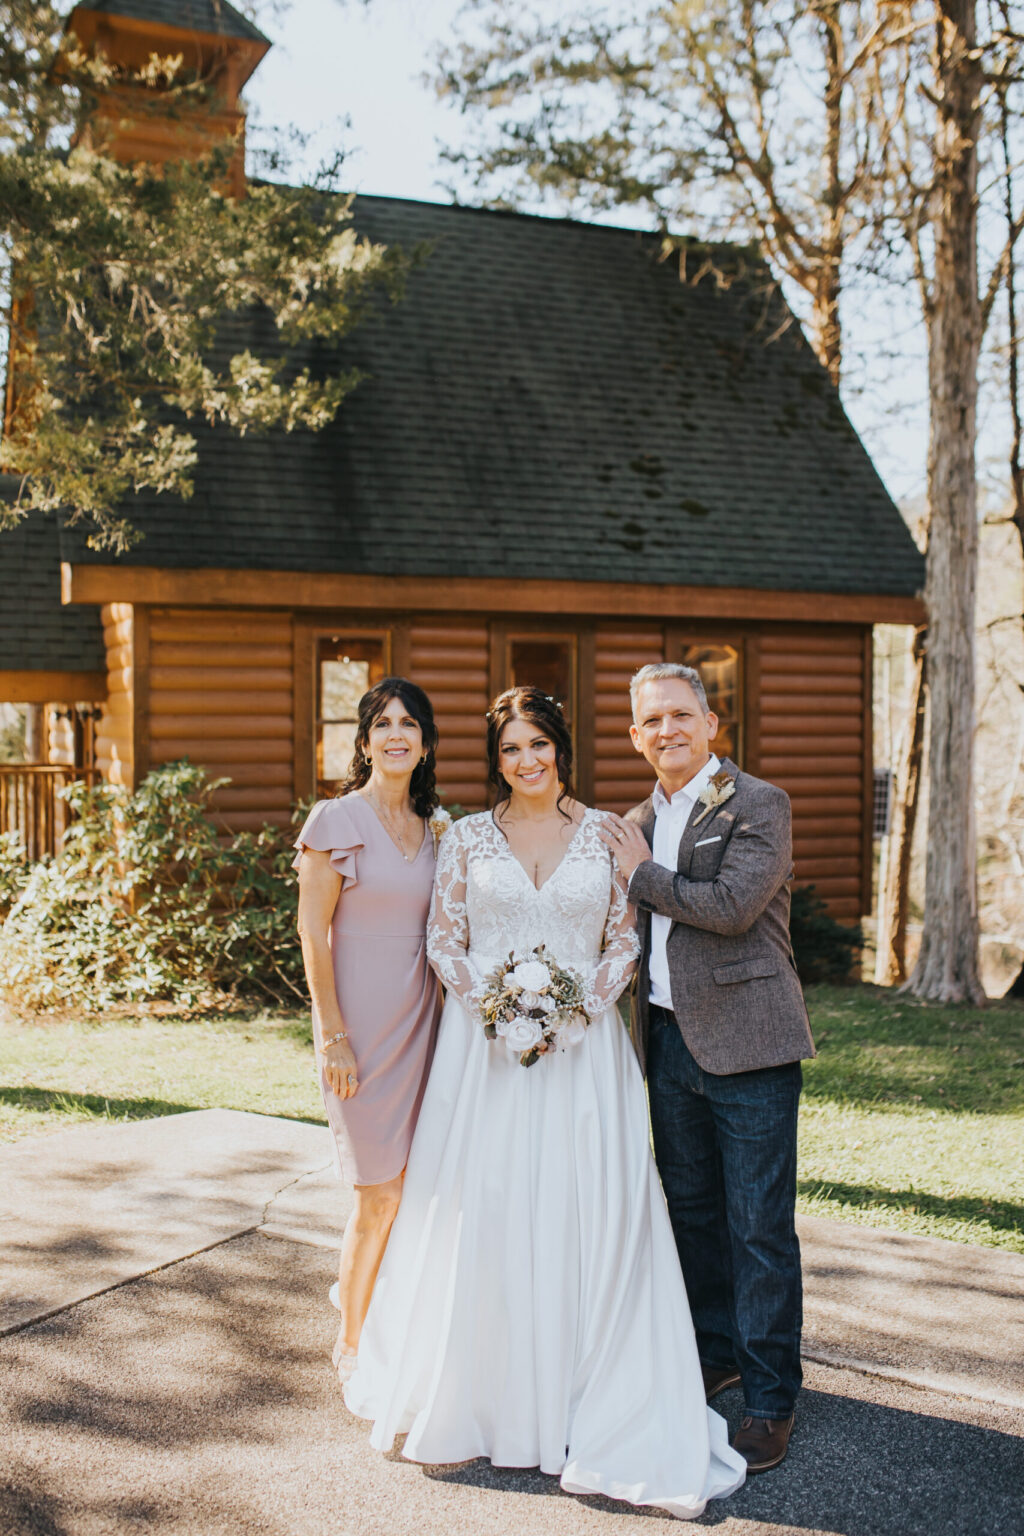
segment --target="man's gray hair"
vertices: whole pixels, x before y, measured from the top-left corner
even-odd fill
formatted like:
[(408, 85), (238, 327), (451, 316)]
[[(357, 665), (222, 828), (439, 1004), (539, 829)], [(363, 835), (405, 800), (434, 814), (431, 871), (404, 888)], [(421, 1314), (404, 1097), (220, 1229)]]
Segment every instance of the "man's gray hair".
[(705, 688), (699, 672), (694, 668), (680, 664), (664, 662), (645, 665), (634, 674), (630, 682), (630, 699), (633, 718), (636, 722), (638, 693), (643, 684), (670, 678), (680, 679), (688, 684), (695, 694), (704, 714), (709, 713), (709, 706)]

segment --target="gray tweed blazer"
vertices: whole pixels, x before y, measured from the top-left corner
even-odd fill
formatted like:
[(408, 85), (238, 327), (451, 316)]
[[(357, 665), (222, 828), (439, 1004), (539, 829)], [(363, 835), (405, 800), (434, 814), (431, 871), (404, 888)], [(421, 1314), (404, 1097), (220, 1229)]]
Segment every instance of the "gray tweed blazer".
[[(740, 771), (732, 761), (722, 763), (734, 780), (734, 795), (709, 812), (696, 802), (679, 844), (676, 874), (652, 860), (639, 864), (630, 881), (629, 898), (638, 910), (642, 955), (632, 992), (632, 1035), (642, 1069), (646, 1070), (649, 1012), (650, 912), (657, 912), (674, 920), (666, 943), (674, 1011), (685, 1042), (699, 1065), (711, 1074), (724, 1075), (783, 1064), (814, 1056), (815, 1050), (789, 937), (790, 881), (792, 874), (791, 810), (788, 795), (778, 787)], [(628, 813), (653, 846), (655, 811), (651, 797)]]

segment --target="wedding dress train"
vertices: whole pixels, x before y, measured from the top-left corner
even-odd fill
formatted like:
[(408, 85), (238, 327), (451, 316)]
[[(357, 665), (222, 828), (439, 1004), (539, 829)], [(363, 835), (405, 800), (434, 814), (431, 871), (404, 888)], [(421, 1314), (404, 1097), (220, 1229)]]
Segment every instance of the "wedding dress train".
[[(635, 1056), (614, 1004), (635, 967), (637, 943), (628, 907), (598, 832), (602, 813), (587, 810), (559, 867), (538, 891), (488, 813), (459, 820), (442, 840), (427, 949), (449, 992), (407, 1170), (404, 1192), (360, 1342), (358, 1368), (344, 1388), (350, 1410), (373, 1421), (371, 1444), (384, 1451), (404, 1432), (406, 1458), (436, 1465), (484, 1457), (500, 1467), (541, 1467), (571, 1493), (600, 1494), (691, 1518), (744, 1481), (745, 1462), (728, 1444), (725, 1422), (706, 1405), (686, 1295), (665, 1203), (650, 1151), (645, 1092)], [(556, 959), (585, 975), (591, 1024), (582, 1042), (524, 1067), (502, 1041), (485, 1038), (477, 1007), (482, 981), (512, 950), (523, 954), (542, 942)]]

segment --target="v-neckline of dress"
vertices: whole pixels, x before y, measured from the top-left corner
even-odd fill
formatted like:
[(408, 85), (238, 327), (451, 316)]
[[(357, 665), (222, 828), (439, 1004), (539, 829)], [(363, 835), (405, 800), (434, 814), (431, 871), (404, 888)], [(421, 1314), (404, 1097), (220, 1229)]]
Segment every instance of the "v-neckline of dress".
[(514, 853), (506, 835), (494, 819), (493, 810), (490, 814), (491, 823), (509, 857), (521, 872), (528, 885), (536, 894), (540, 894), (549, 886), (561, 869), (576, 843), (591, 809), (586, 807), (562, 856), (551, 873), (540, 886), (535, 885), (522, 863)]
[(417, 851), (411, 858), (406, 856), (395, 841), (384, 822), (369, 799), (365, 795), (359, 794), (358, 798), (366, 805), (386, 839), (400, 859), (411, 868), (419, 859), (430, 834), (429, 828), (424, 820), (423, 833), (420, 845)]

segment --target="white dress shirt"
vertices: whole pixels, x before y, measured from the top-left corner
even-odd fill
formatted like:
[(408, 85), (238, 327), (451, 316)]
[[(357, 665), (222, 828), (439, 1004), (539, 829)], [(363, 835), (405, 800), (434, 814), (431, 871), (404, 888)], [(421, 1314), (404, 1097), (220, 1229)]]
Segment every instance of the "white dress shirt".
[[(678, 852), (681, 839), (698, 796), (721, 766), (719, 758), (712, 754), (707, 764), (683, 787), (668, 798), (659, 781), (652, 795), (655, 818), (652, 853), (655, 861), (675, 874), (678, 870)], [(666, 944), (673, 920), (668, 917), (651, 912), (650, 984), (649, 1003), (672, 1011), (673, 1007)]]

